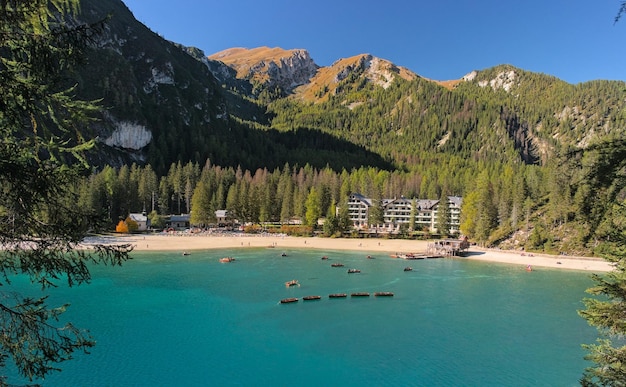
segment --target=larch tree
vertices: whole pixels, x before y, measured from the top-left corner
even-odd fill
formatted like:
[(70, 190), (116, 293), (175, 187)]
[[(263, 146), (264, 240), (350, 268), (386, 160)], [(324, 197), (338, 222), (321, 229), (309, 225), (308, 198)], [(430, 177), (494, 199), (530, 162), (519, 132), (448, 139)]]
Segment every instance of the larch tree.
[(305, 224), (314, 228), (316, 227), (318, 219), (321, 217), (322, 212), (320, 202), (320, 196), (316, 188), (312, 187), (307, 197), (305, 205), (306, 210), (305, 215)]
[(191, 199), (190, 221), (192, 225), (205, 226), (211, 223), (215, 218), (215, 210), (212, 205), (211, 198), (211, 193), (208, 188), (208, 184), (201, 179), (196, 186)]
[[(87, 332), (72, 325), (56, 326), (59, 316), (67, 306), (49, 307), (44, 298), (36, 299), (23, 296), (12, 290), (12, 280), (18, 276), (26, 276), (43, 288), (58, 285), (62, 277), (69, 286), (90, 282), (89, 262), (118, 265), (128, 258), (130, 246), (96, 246), (91, 250), (78, 249), (90, 226), (94, 228), (96, 214), (76, 205), (78, 198), (74, 186), (81, 173), (87, 171), (84, 154), (94, 143), (83, 138), (80, 131), (97, 107), (93, 103), (75, 99), (73, 89), (66, 89), (67, 74), (83, 61), (85, 48), (102, 29), (104, 21), (93, 25), (69, 25), (64, 22), (66, 16), (77, 12), (79, 0), (13, 0), (0, 2), (0, 329), (0, 368), (4, 371), (9, 361), (15, 365), (21, 376), (31, 380), (42, 378), (59, 367), (58, 363), (71, 359), (74, 351), (85, 351), (95, 344)], [(0, 377), (0, 384), (7, 384), (7, 377)]]

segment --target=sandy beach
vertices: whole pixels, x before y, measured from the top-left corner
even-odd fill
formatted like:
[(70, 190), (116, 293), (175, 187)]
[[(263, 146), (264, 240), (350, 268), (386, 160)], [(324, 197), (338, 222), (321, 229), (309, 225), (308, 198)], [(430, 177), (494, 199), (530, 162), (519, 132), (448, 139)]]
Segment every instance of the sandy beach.
[[(254, 248), (275, 246), (272, 248), (304, 248), (324, 250), (340, 250), (363, 251), (363, 255), (389, 255), (399, 253), (425, 253), (427, 248), (428, 241), (421, 241), (394, 239), (353, 239), (339, 238), (297, 237), (267, 234), (263, 235), (247, 234), (152, 234), (150, 235), (105, 236), (88, 239), (85, 244), (97, 243), (112, 244), (129, 243), (134, 246), (135, 251), (177, 251), (181, 253), (186, 252), (192, 255), (194, 250), (218, 249), (227, 248)], [(519, 252), (478, 248), (472, 245), (466, 256), (453, 259), (464, 259), (488, 261), (517, 265), (524, 268), (530, 264), (533, 268), (546, 267), (561, 269), (600, 272), (606, 272), (612, 270), (613, 266), (608, 262), (600, 258), (561, 256), (556, 256), (541, 254), (523, 254)]]

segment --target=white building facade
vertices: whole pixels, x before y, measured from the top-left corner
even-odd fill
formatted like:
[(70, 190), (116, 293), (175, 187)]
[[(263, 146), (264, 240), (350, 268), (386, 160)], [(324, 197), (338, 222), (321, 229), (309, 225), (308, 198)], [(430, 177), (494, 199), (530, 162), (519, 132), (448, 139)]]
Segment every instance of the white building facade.
[[(383, 224), (369, 224), (370, 209), (376, 204), (373, 200), (357, 193), (354, 193), (349, 196), (348, 205), (348, 210), (351, 222), (356, 229), (367, 229), (373, 227), (377, 227), (383, 232), (393, 232), (398, 231), (403, 224), (410, 225), (412, 219), (414, 223), (413, 229), (418, 230), (427, 230), (433, 232), (437, 231), (437, 223), (440, 200), (422, 199), (409, 199), (404, 197), (393, 199), (382, 199), (380, 204), (382, 211), (384, 220)], [(462, 202), (462, 198), (457, 196), (449, 196), (448, 198), (450, 233), (458, 233), (460, 225), (460, 215)]]

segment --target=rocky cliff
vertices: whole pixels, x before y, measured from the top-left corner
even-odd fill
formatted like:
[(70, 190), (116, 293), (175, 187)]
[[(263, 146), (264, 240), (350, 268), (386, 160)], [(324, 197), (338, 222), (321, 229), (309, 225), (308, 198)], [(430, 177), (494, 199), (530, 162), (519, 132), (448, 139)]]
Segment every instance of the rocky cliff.
[[(235, 70), (235, 78), (247, 80), (253, 84), (262, 85), (269, 89), (279, 88), (288, 94), (296, 87), (309, 82), (312, 77), (317, 73), (318, 67), (312, 59), (306, 50), (298, 49), (286, 50), (279, 48), (258, 47), (253, 49), (237, 48), (228, 49), (209, 56), (210, 60), (222, 62), (226, 66)], [(234, 74), (216, 66), (217, 70), (213, 70), (213, 75), (224, 83)]]

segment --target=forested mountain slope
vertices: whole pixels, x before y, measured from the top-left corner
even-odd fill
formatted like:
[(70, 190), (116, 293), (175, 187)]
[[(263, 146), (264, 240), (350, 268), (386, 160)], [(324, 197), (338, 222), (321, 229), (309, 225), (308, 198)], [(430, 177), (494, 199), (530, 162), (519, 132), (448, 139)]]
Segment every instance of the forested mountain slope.
[[(461, 80), (445, 83), (429, 80), (384, 60), (366, 54), (339, 60), (328, 67), (313, 67), (311, 58), (300, 50), (284, 50), (263, 47), (248, 50), (244, 49), (227, 50), (208, 57), (220, 61), (225, 67), (235, 69), (230, 74), (222, 69), (220, 81), (232, 83), (236, 79), (252, 85), (250, 96), (268, 104), (272, 117), (271, 126), (280, 130), (293, 130), (299, 128), (315, 129), (363, 146), (383, 156), (398, 166), (411, 166), (417, 154), (445, 153), (477, 160), (494, 158), (500, 161), (519, 161), (529, 164), (544, 164), (558, 150), (584, 147), (599, 138), (622, 135), (626, 83), (617, 81), (597, 81), (571, 85), (547, 75), (528, 72), (509, 65), (503, 65), (480, 71), (472, 71)], [(307, 81), (302, 73), (310, 74)]]
[(551, 76), (531, 73), (507, 65), (470, 73), (452, 87), (426, 79), (404, 68), (368, 54), (338, 60), (329, 67), (319, 67), (304, 49), (284, 50), (279, 48), (233, 49), (205, 57), (200, 50), (181, 46), (163, 39), (136, 20), (120, 0), (82, 0), (82, 21), (94, 21), (111, 14), (106, 33), (97, 40), (89, 59), (89, 66), (77, 76), (80, 96), (91, 99), (101, 98), (105, 113), (90, 130), (102, 139), (100, 160), (115, 165), (131, 162), (150, 163), (158, 171), (164, 171), (173, 162), (212, 160), (216, 164), (249, 168), (281, 166), (286, 162), (323, 167), (327, 164), (338, 170), (366, 165), (384, 168), (414, 169), (423, 165), (423, 161), (443, 154), (468, 160), (544, 164), (557, 150), (585, 146), (599, 137), (621, 135), (624, 117), (624, 82), (599, 81), (570, 85)]
[(364, 148), (328, 134), (320, 134), (304, 129), (296, 133), (281, 133), (266, 126), (265, 107), (240, 92), (232, 92), (222, 89), (209, 70), (208, 61), (200, 51), (167, 41), (137, 21), (120, 0), (82, 0), (78, 23), (91, 22), (110, 16), (105, 33), (97, 37), (88, 58), (88, 64), (72, 77), (72, 82), (77, 82), (79, 97), (86, 99), (102, 99), (100, 104), (104, 109), (99, 121), (86, 130), (86, 136), (100, 136), (99, 152), (91, 156), (97, 165), (150, 164), (159, 173), (165, 173), (171, 163), (192, 161), (202, 164), (208, 159), (221, 165), (255, 168), (262, 166), (275, 167), (288, 162), (295, 164), (317, 163), (321, 168), (327, 164), (337, 168), (370, 165), (383, 168), (392, 168), (382, 158)]

